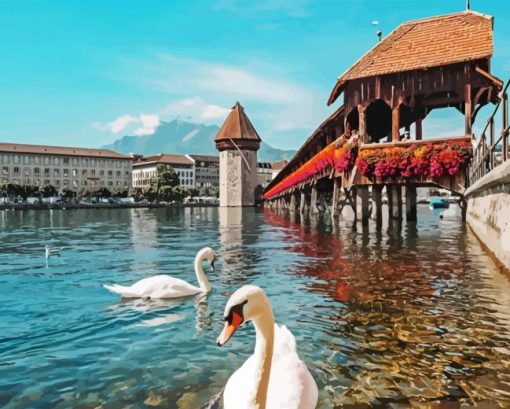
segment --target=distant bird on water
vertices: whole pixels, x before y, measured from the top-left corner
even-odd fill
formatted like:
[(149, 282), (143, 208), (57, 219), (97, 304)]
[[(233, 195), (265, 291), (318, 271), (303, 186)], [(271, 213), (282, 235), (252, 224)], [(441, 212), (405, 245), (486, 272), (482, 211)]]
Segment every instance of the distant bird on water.
[(202, 293), (207, 293), (211, 290), (211, 286), (203, 270), (202, 264), (204, 260), (208, 261), (212, 270), (214, 270), (215, 254), (214, 250), (206, 246), (198, 252), (195, 258), (194, 266), (197, 279), (199, 286), (195, 286), (181, 279), (165, 275), (158, 275), (146, 278), (139, 281), (130, 286), (124, 286), (116, 284), (102, 286), (113, 293), (118, 294), (125, 298), (160, 299), (167, 299), (184, 297)]
[(47, 244), (45, 247), (45, 257), (47, 261), (51, 256), (60, 256), (60, 252), (62, 251), (63, 247), (49, 247)]

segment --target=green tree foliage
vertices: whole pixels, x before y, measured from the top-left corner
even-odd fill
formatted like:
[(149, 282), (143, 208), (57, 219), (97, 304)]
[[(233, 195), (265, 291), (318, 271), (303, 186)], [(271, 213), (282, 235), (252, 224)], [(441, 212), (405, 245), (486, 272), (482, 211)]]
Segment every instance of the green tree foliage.
[(160, 164), (157, 168), (157, 175), (152, 178), (151, 183), (151, 188), (155, 191), (156, 197), (159, 198), (162, 188), (172, 188), (180, 185), (178, 176), (175, 172), (173, 168), (169, 165)]

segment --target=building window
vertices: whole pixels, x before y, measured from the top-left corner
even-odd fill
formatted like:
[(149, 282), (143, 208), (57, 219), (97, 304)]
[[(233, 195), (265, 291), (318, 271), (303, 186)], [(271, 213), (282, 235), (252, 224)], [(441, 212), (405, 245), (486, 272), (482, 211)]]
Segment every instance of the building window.
[(104, 176), (104, 170), (100, 170), (100, 174), (99, 172), (100, 176)]
[(70, 160), (68, 159), (70, 158), (63, 158), (63, 164), (65, 165), (69, 165)]
[(30, 176), (30, 168), (24, 168), (24, 175), (26, 176)]
[(60, 158), (58, 157), (54, 157), (53, 160), (53, 164), (57, 166), (60, 165)]
[(67, 179), (64, 179), (63, 181), (63, 185), (66, 186), (68, 186), (69, 182)]
[(44, 176), (49, 176), (50, 174), (50, 168), (44, 168)]
[(87, 174), (87, 170), (86, 169), (82, 169), (82, 176), (86, 176)]
[(18, 167), (14, 167), (13, 170), (13, 174), (15, 175), (19, 175), (20, 173), (20, 168)]
[(54, 170), (54, 176), (58, 177), (59, 175), (60, 177), (60, 169), (56, 168)]
[(69, 169), (63, 169), (63, 175), (64, 177), (68, 177), (69, 175)]
[(90, 176), (95, 176), (96, 172), (95, 173), (95, 169), (91, 169), (90, 174), (92, 175)]
[(116, 171), (116, 175), (117, 177), (121, 177), (121, 171)]
[(112, 170), (108, 170), (108, 177), (112, 177), (113, 175), (113, 171)]
[(77, 177), (78, 175), (78, 171), (77, 169), (73, 169), (72, 171), (72, 175), (73, 177)]
[(9, 173), (9, 168), (7, 166), (3, 166), (2, 169), (2, 175), (8, 175)]
[(31, 157), (27, 155), (24, 155), (23, 159), (23, 163), (26, 165), (30, 164), (30, 161)]

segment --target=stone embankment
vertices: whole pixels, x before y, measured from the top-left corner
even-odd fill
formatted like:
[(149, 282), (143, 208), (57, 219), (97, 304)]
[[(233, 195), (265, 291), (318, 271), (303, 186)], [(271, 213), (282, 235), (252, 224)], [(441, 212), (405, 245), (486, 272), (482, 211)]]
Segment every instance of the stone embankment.
[(510, 161), (507, 161), (494, 169), (471, 186), (465, 193), (468, 205), (467, 212), (467, 221), (469, 225), (481, 241), (505, 268), (510, 272)]

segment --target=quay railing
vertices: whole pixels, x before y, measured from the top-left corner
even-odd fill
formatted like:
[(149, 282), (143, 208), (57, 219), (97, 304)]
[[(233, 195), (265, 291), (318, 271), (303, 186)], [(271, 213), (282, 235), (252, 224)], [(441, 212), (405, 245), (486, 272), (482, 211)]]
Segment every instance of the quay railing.
[[(481, 134), (480, 139), (474, 149), (471, 163), (468, 170), (468, 186), (473, 184), (492, 170), (509, 159), (509, 138), (510, 128), (508, 124), (508, 98), (507, 91), (510, 84), (509, 79), (500, 94), (500, 98), (492, 114), (489, 118)], [(501, 131), (497, 140), (495, 132), (496, 131), (495, 118), (501, 107), (502, 118)], [(498, 150), (501, 146), (501, 152)]]

